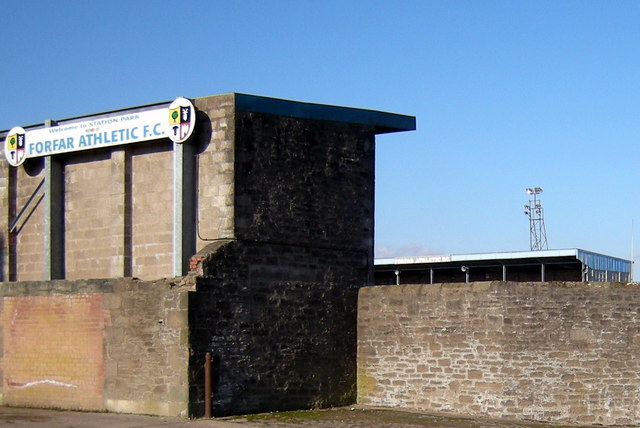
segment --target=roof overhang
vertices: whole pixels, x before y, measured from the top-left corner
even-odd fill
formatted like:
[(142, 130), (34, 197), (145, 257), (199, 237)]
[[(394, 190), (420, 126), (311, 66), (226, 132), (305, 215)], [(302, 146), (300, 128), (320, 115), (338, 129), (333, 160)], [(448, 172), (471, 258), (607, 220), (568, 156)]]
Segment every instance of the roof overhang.
[(238, 93), (234, 93), (236, 110), (253, 112), (297, 118), (352, 123), (373, 126), (376, 134), (416, 130), (416, 117), (379, 111), (295, 101)]

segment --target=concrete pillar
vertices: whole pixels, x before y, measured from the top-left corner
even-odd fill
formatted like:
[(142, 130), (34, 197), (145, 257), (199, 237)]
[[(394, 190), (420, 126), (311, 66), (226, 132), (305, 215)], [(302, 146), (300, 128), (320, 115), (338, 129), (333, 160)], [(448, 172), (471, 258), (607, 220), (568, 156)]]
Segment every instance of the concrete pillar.
[(64, 279), (64, 199), (64, 185), (63, 164), (58, 160), (50, 156), (46, 156), (44, 160), (44, 271), (44, 280)]
[(195, 148), (192, 144), (185, 143), (181, 144), (174, 144), (173, 159), (173, 244), (173, 276), (184, 276), (188, 271), (188, 263), (190, 258), (195, 252)]

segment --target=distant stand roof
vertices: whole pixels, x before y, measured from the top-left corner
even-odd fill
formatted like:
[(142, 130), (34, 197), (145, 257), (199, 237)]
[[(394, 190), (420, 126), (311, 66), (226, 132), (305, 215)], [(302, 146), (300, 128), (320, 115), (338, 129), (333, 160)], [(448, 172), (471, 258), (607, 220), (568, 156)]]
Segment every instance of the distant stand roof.
[(552, 250), (509, 252), (487, 253), (452, 255), (437, 255), (406, 257), (386, 258), (375, 259), (374, 263), (376, 267), (393, 266), (402, 266), (409, 267), (413, 265), (437, 265), (463, 263), (473, 263), (478, 265), (503, 264), (511, 265), (524, 264), (532, 262), (537, 263), (552, 262), (556, 260), (567, 260), (572, 259), (580, 261), (590, 268), (595, 270), (627, 273), (631, 272), (631, 261), (579, 249), (563, 249), (561, 250)]

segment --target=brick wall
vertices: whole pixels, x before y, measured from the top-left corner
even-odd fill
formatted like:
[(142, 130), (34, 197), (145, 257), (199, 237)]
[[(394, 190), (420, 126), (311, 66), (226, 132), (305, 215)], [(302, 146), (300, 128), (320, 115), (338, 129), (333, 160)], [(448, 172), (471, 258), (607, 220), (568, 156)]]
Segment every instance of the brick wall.
[(247, 112), (236, 112), (236, 214), (236, 237), (247, 239), (302, 244), (313, 246), (351, 249), (368, 255), (373, 245), (374, 129), (363, 125), (297, 119)]
[(640, 287), (614, 283), (493, 283), (414, 285), (364, 288), (360, 290), (358, 317), (358, 402), (364, 404), (410, 408), (433, 412), (443, 412), (499, 418), (530, 419), (560, 423), (607, 424), (640, 424), (640, 361), (636, 358), (640, 351)]
[(187, 366), (188, 360), (187, 291), (166, 281), (148, 282), (132, 280), (84, 280), (78, 281), (0, 283), (0, 363), (2, 382), (1, 403), (7, 405), (124, 412), (179, 416), (187, 416)]
[[(197, 416), (203, 415), (203, 382), (202, 364), (205, 352), (211, 352), (214, 359), (214, 416), (222, 415), (335, 406), (352, 404), (355, 399), (355, 371), (357, 290), (361, 284), (354, 278), (366, 276), (366, 266), (362, 257), (358, 260), (351, 253), (342, 255), (360, 269), (349, 272), (335, 269), (336, 252), (314, 249), (278, 248), (235, 241), (223, 247), (207, 260), (204, 277), (198, 279), (197, 292), (190, 296), (190, 334), (193, 351), (190, 367), (192, 413)], [(324, 271), (302, 266), (306, 264), (323, 263), (328, 269)]]
[(103, 311), (101, 295), (97, 294), (81, 295), (25, 296), (4, 298), (3, 319), (3, 368), (4, 376), (3, 389), (6, 393), (4, 403), (8, 405), (30, 405), (40, 407), (53, 407), (98, 410), (103, 409), (103, 398), (104, 366), (102, 333), (107, 320)]

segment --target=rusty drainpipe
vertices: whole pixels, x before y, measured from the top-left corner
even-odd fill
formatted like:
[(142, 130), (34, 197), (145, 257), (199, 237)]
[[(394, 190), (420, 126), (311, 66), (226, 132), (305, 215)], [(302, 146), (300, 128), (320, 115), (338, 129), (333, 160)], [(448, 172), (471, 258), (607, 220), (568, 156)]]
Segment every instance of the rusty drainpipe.
[(206, 352), (205, 356), (204, 373), (205, 392), (204, 403), (205, 407), (204, 412), (204, 418), (212, 418), (212, 378), (211, 374), (212, 368), (212, 360), (210, 352)]

